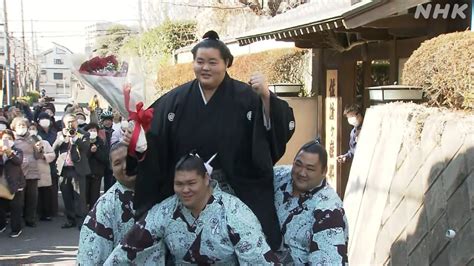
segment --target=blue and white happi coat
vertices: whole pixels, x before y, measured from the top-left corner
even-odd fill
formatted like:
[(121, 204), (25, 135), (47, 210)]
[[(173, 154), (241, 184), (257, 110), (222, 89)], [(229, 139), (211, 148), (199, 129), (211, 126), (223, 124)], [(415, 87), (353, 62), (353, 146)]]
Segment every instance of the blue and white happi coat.
[(332, 187), (327, 184), (326, 180), (319, 186), (297, 197), (292, 195), (293, 190), (291, 172), (291, 166), (279, 166), (274, 168), (275, 204), (283, 236), (284, 247), (288, 249), (295, 264), (298, 265), (304, 264), (319, 265), (342, 265), (347, 264), (348, 226), (343, 207), (342, 201)]
[(79, 248), (76, 262), (80, 265), (100, 265), (104, 263), (110, 254), (123, 238), (133, 225), (135, 221), (132, 201), (134, 192), (117, 182), (104, 194), (100, 197), (85, 219), (80, 232)]
[(220, 190), (216, 181), (211, 181), (213, 192), (207, 204), (198, 217), (194, 218), (191, 212), (184, 206), (176, 195), (170, 197), (152, 208), (143, 219), (137, 222), (107, 260), (106, 264), (165, 265), (165, 254), (168, 249), (174, 264), (227, 265), (261, 265), (270, 264), (278, 260), (271, 251), (266, 241), (260, 224), (253, 212), (242, 202), (238, 198)]

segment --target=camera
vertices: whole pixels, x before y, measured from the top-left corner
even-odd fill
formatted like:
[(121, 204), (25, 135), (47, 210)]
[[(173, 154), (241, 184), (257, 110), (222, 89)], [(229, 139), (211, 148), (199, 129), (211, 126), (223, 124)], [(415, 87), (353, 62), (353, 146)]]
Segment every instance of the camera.
[(71, 136), (75, 135), (76, 131), (77, 130), (71, 127), (67, 127), (69, 128), (66, 128), (66, 130), (69, 136)]

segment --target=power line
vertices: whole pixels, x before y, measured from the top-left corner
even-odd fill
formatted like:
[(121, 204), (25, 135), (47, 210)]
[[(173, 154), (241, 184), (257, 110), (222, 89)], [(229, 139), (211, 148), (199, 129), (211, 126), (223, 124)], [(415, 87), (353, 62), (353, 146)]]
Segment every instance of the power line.
[[(50, 38), (69, 37), (85, 37), (88, 35), (84, 33), (85, 34), (68, 34), (48, 35), (38, 35), (35, 37), (40, 38)], [(128, 36), (132, 36), (138, 34), (135, 32), (114, 32), (114, 33), (98, 35), (98, 36), (95, 37), (99, 37), (114, 36), (121, 35)], [(12, 36), (9, 36), (9, 39), (14, 39), (19, 37)], [(18, 33), (16, 34), (20, 34), (22, 33)]]
[[(36, 23), (63, 23), (68, 22), (72, 23), (83, 22), (109, 22), (111, 21), (101, 19), (97, 19), (77, 20), (58, 20), (36, 19), (31, 20)], [(113, 20), (116, 21), (139, 21), (139, 19), (119, 19), (117, 20)], [(9, 20), (9, 22), (21, 22), (21, 20)]]
[(247, 5), (237, 6), (224, 6), (206, 5), (189, 4), (183, 3), (176, 3), (164, 1), (160, 1), (159, 3), (164, 4), (168, 4), (176, 6), (181, 6), (197, 8), (201, 8), (220, 9), (226, 10), (239, 9), (244, 9), (248, 7)]
[[(25, 33), (60, 33), (65, 32), (88, 33), (103, 32), (107, 32), (111, 30), (109, 29), (99, 29), (97, 30), (90, 31), (84, 30), (63, 30), (51, 31), (43, 30), (25, 31)], [(131, 29), (120, 29), (118, 30), (114, 30), (114, 32), (124, 31), (125, 32), (137, 32)], [(22, 31), (8, 31), (11, 33), (22, 33)], [(1, 23), (0, 25), (1, 27)]]

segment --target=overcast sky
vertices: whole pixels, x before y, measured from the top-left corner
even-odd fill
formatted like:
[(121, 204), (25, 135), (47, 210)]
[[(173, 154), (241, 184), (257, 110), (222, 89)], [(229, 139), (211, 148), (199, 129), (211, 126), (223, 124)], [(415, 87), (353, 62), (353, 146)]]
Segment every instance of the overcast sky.
[[(24, 9), (25, 31), (25, 36), (28, 47), (31, 47), (31, 38), (32, 34), (31, 21), (33, 19), (33, 30), (36, 34), (38, 42), (39, 51), (44, 51), (51, 47), (51, 42), (56, 42), (65, 46), (76, 53), (83, 53), (85, 44), (85, 27), (100, 21), (109, 21), (121, 23), (128, 25), (138, 25), (138, 11), (137, 4), (138, 0), (23, 0)], [(16, 38), (21, 38), (21, 0), (7, 0), (7, 6), (9, 25), (9, 30)]]

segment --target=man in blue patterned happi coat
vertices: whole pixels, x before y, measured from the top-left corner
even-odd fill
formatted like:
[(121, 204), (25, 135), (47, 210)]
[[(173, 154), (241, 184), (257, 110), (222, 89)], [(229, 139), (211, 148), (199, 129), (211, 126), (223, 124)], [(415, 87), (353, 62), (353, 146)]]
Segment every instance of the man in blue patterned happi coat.
[(77, 260), (78, 265), (99, 265), (103, 264), (109, 255), (122, 239), (125, 234), (133, 225), (135, 221), (132, 201), (134, 193), (135, 180), (136, 176), (127, 176), (126, 170), (127, 146), (122, 143), (118, 143), (111, 146), (110, 161), (114, 176), (118, 181), (103, 195), (98, 200), (85, 219), (81, 230)]
[(327, 151), (316, 141), (312, 141), (302, 146), (296, 156), (292, 166), (279, 166), (274, 168), (275, 204), (282, 232), (285, 247), (295, 265), (309, 264), (314, 265), (342, 265), (347, 264), (348, 226), (341, 200), (336, 192), (326, 181), (327, 163)]
[(122, 265), (126, 264), (141, 265), (164, 265), (166, 249), (171, 255), (172, 263), (178, 265), (185, 264), (212, 265), (264, 265), (278, 262), (266, 241), (259, 221), (250, 209), (236, 197), (221, 190), (216, 181), (210, 179), (210, 167), (204, 163), (202, 159), (194, 154), (190, 154), (181, 158), (176, 167), (174, 181), (174, 187), (175, 195), (154, 206), (126, 235), (107, 260), (105, 264)]

